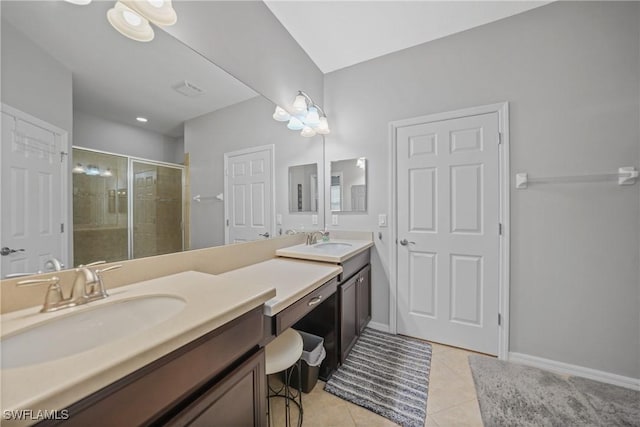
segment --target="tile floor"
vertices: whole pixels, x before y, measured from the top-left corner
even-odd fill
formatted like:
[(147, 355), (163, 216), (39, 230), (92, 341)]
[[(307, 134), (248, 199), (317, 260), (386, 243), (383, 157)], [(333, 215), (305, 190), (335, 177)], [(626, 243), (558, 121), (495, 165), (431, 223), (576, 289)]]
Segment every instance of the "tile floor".
[[(474, 385), (467, 359), (468, 355), (473, 353), (465, 350), (432, 343), (432, 359), (428, 395), (426, 427), (451, 427), (482, 426)], [(304, 419), (303, 427), (379, 427), (396, 426), (396, 424), (374, 413), (336, 397), (324, 391), (324, 383), (319, 381), (310, 394), (303, 394)], [(285, 425), (280, 415), (276, 409), (273, 426)], [(291, 410), (295, 421), (295, 410)]]

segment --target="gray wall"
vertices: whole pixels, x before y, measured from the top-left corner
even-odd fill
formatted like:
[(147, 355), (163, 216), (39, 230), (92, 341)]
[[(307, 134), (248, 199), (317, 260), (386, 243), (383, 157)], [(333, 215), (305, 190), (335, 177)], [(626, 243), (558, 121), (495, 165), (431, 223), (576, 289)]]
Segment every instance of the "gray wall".
[(151, 131), (128, 125), (115, 122), (80, 111), (75, 109), (73, 126), (74, 136), (74, 145), (83, 147), (152, 160), (175, 163), (183, 163), (185, 152), (179, 153), (183, 145), (179, 142), (183, 139), (176, 139)]
[[(510, 101), (511, 165), (511, 313), (510, 350), (640, 379), (640, 286), (639, 261), (640, 213), (639, 184), (623, 188), (613, 183), (597, 183), (532, 186), (526, 190), (513, 189), (513, 177), (516, 172), (529, 172), (533, 177), (612, 172), (621, 166), (639, 166), (640, 4), (636, 2), (557, 2), (516, 16), (328, 74), (325, 80), (326, 110), (333, 125), (327, 140), (327, 160), (366, 156), (369, 160), (369, 209), (367, 215), (341, 215), (339, 228), (377, 230), (377, 213), (389, 213), (389, 121), (503, 101)], [(388, 275), (388, 231), (382, 228), (385, 239), (376, 242), (373, 270), (373, 321), (388, 323), (389, 286)]]
[(72, 73), (63, 65), (32, 42), (14, 27), (3, 21), (1, 31), (1, 57), (2, 69), (1, 73), (2, 102), (65, 130), (71, 134), (72, 128)]
[(318, 103), (322, 106), (323, 86), (323, 75), (306, 53), (294, 40), (262, 1), (185, 1), (173, 2), (179, 18), (175, 26), (164, 28), (167, 32), (197, 51), (262, 95), (285, 108), (290, 107), (298, 90), (304, 90)]
[[(192, 195), (213, 196), (224, 192), (224, 153), (247, 148), (271, 144), (275, 144), (276, 212), (283, 215), (283, 224), (275, 227), (284, 231), (294, 228), (319, 229), (311, 224), (311, 213), (299, 213), (289, 214), (288, 203), (288, 166), (315, 163), (322, 164), (322, 140), (320, 136), (309, 138), (302, 137), (299, 132), (288, 130), (285, 123), (274, 121), (271, 117), (274, 108), (271, 102), (261, 97), (257, 97), (185, 122), (185, 149), (190, 155), (191, 189)], [(207, 200), (200, 203), (193, 203), (191, 208), (192, 248), (201, 248), (224, 244), (224, 204), (218, 201)], [(319, 182), (323, 182), (321, 167), (319, 167)], [(319, 224), (323, 223), (322, 212), (319, 212)]]

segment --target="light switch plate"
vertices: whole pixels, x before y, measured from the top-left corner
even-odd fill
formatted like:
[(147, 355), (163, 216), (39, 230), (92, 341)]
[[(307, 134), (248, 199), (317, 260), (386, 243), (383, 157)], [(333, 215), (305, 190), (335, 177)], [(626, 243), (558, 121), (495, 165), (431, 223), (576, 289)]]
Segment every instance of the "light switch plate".
[(379, 214), (378, 217), (378, 223), (379, 227), (387, 227), (387, 215), (385, 214)]
[(332, 225), (338, 225), (338, 215), (332, 215)]
[(282, 214), (278, 214), (277, 213), (276, 218), (277, 225), (282, 225)]
[(314, 215), (316, 214), (312, 215), (312, 225), (318, 225), (318, 215)]

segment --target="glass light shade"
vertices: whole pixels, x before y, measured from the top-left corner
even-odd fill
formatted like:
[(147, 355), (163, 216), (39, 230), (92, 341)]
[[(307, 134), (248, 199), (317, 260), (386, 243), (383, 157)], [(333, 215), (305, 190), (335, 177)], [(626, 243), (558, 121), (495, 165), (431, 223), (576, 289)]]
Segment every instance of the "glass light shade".
[(304, 123), (308, 126), (314, 128), (320, 125), (320, 120), (317, 108), (312, 106), (313, 107), (309, 107), (308, 111), (304, 120)]
[(302, 95), (297, 95), (293, 104), (292, 110), (296, 115), (305, 116), (307, 112), (307, 107), (306, 98)]
[(301, 130), (304, 128), (304, 124), (296, 117), (292, 115), (287, 126), (288, 129), (293, 130)]
[(304, 137), (312, 137), (316, 135), (316, 131), (312, 129), (312, 128), (308, 126), (304, 126), (304, 127), (302, 130), (301, 135)]
[(315, 131), (319, 134), (323, 135), (331, 133), (330, 132), (330, 128), (329, 130), (328, 122), (326, 117), (320, 117), (319, 120), (319, 124), (315, 129)]
[(93, 0), (64, 0), (67, 2), (72, 4), (84, 6), (82, 5), (88, 5)]
[(291, 117), (288, 112), (279, 106), (276, 106), (273, 116), (272, 116), (274, 120), (282, 122), (287, 121), (289, 121)]
[(79, 174), (83, 173), (82, 174), (86, 172), (85, 168), (80, 163), (76, 163), (78, 164), (72, 169), (72, 173)]
[(88, 165), (86, 169), (86, 175), (92, 176), (96, 176), (100, 175), (100, 171), (98, 167), (99, 166), (92, 165)]
[(147, 19), (141, 16), (137, 13), (123, 4), (120, 1), (115, 4), (114, 8), (108, 10), (107, 14), (107, 18), (110, 24), (119, 32), (123, 35), (129, 38), (137, 41), (146, 42), (151, 41), (154, 37), (154, 33)]
[(100, 176), (105, 177), (109, 177), (113, 176), (112, 172), (110, 168), (107, 168), (106, 170), (100, 173)]
[(169, 26), (175, 24), (177, 21), (177, 15), (174, 9), (173, 9), (171, 0), (119, 0), (125, 5), (138, 13), (145, 18), (157, 25), (162, 26)]

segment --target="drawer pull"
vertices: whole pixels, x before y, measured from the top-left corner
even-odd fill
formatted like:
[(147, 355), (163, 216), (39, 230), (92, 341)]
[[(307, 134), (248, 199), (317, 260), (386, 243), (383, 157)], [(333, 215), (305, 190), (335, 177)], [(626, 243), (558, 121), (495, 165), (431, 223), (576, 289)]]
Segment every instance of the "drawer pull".
[(308, 302), (308, 306), (312, 306), (318, 304), (322, 299), (322, 295), (320, 295), (313, 298)]

